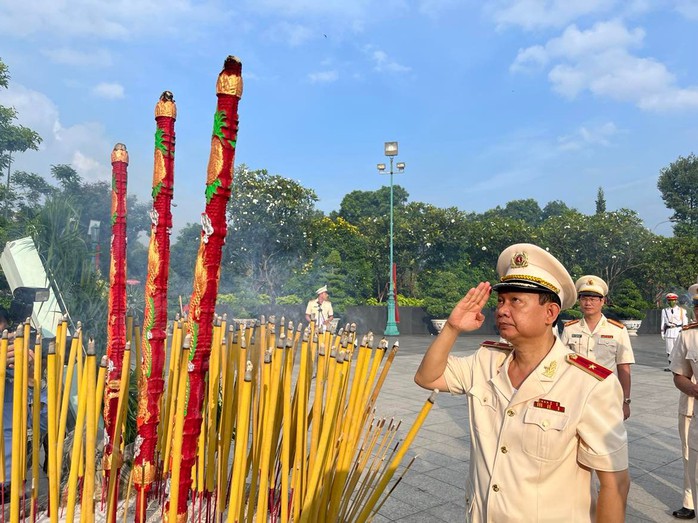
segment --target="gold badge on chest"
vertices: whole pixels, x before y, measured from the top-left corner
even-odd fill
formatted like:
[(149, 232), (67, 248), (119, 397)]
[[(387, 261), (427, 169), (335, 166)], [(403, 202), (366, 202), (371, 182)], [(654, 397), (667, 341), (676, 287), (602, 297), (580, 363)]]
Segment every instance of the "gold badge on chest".
[(544, 365), (544, 369), (543, 376), (544, 376), (548, 378), (552, 378), (555, 374), (557, 369), (557, 361), (553, 360), (549, 365), (545, 366)]

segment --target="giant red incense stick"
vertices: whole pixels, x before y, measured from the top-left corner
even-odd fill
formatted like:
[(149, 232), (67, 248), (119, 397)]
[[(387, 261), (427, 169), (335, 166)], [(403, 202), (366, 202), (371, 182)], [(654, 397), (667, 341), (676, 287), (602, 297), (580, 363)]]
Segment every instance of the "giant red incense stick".
[(145, 305), (141, 346), (142, 350), (138, 408), (136, 419), (138, 430), (134, 451), (133, 477), (137, 493), (135, 521), (139, 523), (145, 521), (146, 498), (154, 478), (156, 467), (155, 459), (158, 425), (160, 418), (160, 399), (163, 392), (166, 330), (167, 318), (167, 293), (170, 252), (170, 233), (172, 225), (171, 202), (173, 197), (176, 106), (171, 92), (164, 91), (155, 107), (156, 127), (152, 191), (153, 207), (151, 214), (151, 231), (148, 255), (148, 270), (145, 287)]
[(126, 343), (126, 205), (127, 170), (129, 159), (125, 144), (117, 143), (111, 153), (112, 171), (111, 220), (112, 229), (107, 334), (107, 356), (108, 360), (107, 379), (104, 395), (104, 449), (103, 466), (107, 485), (111, 473), (118, 475), (120, 463), (112, 461), (114, 445), (121, 445), (113, 440), (115, 431), (122, 370), (122, 361)]
[(172, 485), (171, 490), (179, 489), (177, 500), (177, 521), (185, 521), (187, 516), (187, 498), (191, 483), (191, 471), (196, 455), (196, 446), (201, 427), (204, 395), (204, 379), (208, 368), (212, 335), (212, 324), (219, 283), (222, 248), (227, 231), (226, 207), (230, 197), (234, 166), (234, 160), (238, 127), (238, 105), (242, 92), (241, 61), (230, 55), (225, 61), (223, 70), (219, 75), (216, 88), (218, 100), (215, 114), (205, 193), (206, 199), (205, 211), (202, 215), (202, 230), (199, 250), (195, 267), (193, 291), (190, 301), (188, 332), (191, 336), (185, 405), (185, 416), (182, 442), (174, 442), (174, 446), (181, 443), (180, 485)]

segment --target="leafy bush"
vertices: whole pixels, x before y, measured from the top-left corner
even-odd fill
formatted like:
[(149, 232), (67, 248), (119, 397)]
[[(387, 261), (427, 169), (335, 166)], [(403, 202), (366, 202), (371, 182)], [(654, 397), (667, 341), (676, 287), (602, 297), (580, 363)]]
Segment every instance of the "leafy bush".
[[(409, 297), (398, 293), (397, 298), (397, 302), (399, 307), (424, 307), (425, 300), (420, 298)], [(366, 300), (365, 305), (372, 306), (388, 306), (386, 301), (379, 302), (376, 297), (371, 297)]]
[(295, 305), (303, 303), (303, 299), (298, 296), (294, 294), (283, 296), (278, 296), (276, 299), (276, 305)]
[(651, 304), (644, 300), (636, 284), (631, 279), (624, 279), (614, 290), (610, 302), (610, 306), (606, 309), (605, 314), (609, 317), (622, 320), (629, 319), (643, 319), (645, 315), (645, 310), (651, 308)]

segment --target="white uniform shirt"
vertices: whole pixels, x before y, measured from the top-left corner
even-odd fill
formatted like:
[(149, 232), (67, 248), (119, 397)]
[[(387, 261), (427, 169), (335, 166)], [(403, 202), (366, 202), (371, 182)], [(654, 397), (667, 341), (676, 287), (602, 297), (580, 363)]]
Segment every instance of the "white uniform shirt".
[[(684, 416), (693, 416), (694, 404), (695, 398), (687, 395), (682, 392), (679, 392), (678, 414)], [(695, 381), (695, 376), (693, 377), (694, 381)]]
[(316, 325), (319, 326), (323, 325), (333, 314), (333, 310), (331, 302), (328, 299), (319, 304), (318, 299), (313, 299), (308, 302), (306, 309), (306, 314), (316, 321)]
[(557, 339), (550, 352), (515, 392), (507, 374), (515, 351), (483, 346), (473, 355), (465, 357), (450, 356), (444, 376), (452, 393), (467, 394), (470, 426), (470, 480), (466, 485), (466, 504), (469, 516), (473, 522), (572, 522), (591, 522), (595, 509), (591, 496), (591, 469), (606, 471), (622, 471), (628, 468), (627, 435), (622, 420), (622, 390), (615, 375), (600, 379), (567, 362), (566, 356), (572, 353)]
[(627, 329), (623, 326), (621, 327), (611, 322), (603, 314), (592, 332), (583, 317), (580, 321), (567, 322), (560, 338), (563, 344), (579, 354), (602, 365), (617, 374), (617, 364), (631, 364), (635, 363), (634, 355)]
[[(671, 356), (670, 369), (673, 373), (688, 377), (698, 377), (698, 328), (694, 328), (681, 331), (681, 332), (675, 343)], [(688, 444), (690, 449), (698, 450), (698, 423), (695, 416), (691, 418), (688, 436)]]
[(669, 338), (677, 338), (683, 326), (688, 324), (687, 312), (682, 307), (678, 306), (663, 308), (661, 316), (661, 325), (660, 329), (664, 337)]

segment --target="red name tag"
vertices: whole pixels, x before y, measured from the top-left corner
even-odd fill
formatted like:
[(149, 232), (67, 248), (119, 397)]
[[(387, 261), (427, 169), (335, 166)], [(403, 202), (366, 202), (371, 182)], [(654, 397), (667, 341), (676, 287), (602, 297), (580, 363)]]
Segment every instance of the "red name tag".
[(561, 412), (565, 412), (565, 407), (561, 406), (559, 402), (545, 399), (540, 399), (535, 401), (533, 405), (534, 407)]
[(601, 335), (600, 337), (602, 338), (613, 339), (613, 335)]

